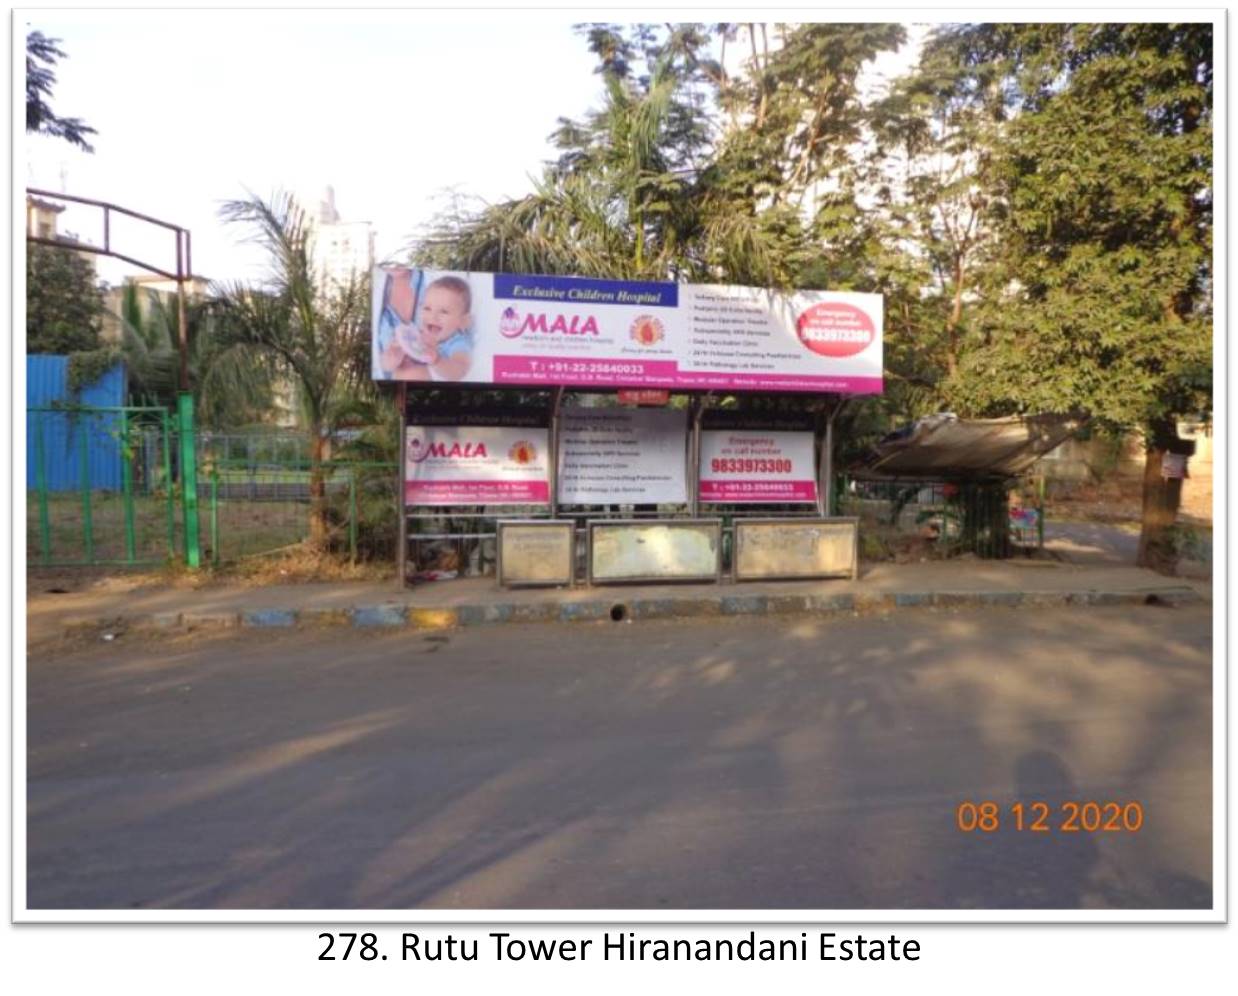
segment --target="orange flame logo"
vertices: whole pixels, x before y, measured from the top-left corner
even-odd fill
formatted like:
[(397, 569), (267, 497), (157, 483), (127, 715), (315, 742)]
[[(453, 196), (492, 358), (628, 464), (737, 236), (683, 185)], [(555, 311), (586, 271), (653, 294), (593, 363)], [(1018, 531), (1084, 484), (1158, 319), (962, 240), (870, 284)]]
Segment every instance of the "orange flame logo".
[(665, 335), (664, 327), (660, 320), (653, 316), (643, 315), (634, 320), (630, 330), (630, 338), (641, 346), (652, 346), (664, 339)]
[(519, 465), (527, 465), (535, 461), (537, 457), (537, 450), (533, 443), (526, 440), (520, 440), (511, 447), (508, 455), (511, 460)]

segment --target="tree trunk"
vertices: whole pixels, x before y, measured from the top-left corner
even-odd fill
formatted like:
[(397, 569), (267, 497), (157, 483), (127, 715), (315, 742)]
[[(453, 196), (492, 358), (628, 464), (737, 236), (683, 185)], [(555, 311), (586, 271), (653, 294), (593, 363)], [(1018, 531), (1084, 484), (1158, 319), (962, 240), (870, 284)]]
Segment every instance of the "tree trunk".
[(328, 527), (326, 515), (326, 483), (323, 463), (326, 450), (326, 441), (320, 424), (315, 423), (311, 425), (310, 466), (310, 480), (309, 484), (310, 502), (310, 543), (315, 550), (326, 550), (328, 537)]
[(964, 285), (964, 271), (962, 254), (956, 253), (953, 266), (954, 294), (951, 312), (946, 327), (948, 343), (947, 348), (947, 368), (948, 374), (952, 379), (957, 373), (957, 330), (962, 316), (962, 301)]
[(1163, 460), (1166, 454), (1173, 451), (1174, 444), (1179, 442), (1175, 423), (1165, 419), (1150, 426), (1147, 438), (1142, 495), (1142, 525), (1136, 564), (1169, 574), (1174, 573), (1177, 557), (1173, 530), (1181, 500), (1182, 479), (1178, 478), (1166, 479), (1162, 477)]

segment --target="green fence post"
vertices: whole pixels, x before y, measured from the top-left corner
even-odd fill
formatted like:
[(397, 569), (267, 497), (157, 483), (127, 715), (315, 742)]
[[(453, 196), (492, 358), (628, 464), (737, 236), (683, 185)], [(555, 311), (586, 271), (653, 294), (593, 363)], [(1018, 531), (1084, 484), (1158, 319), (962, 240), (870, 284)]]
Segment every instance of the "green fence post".
[(135, 519), (132, 473), (132, 454), (130, 450), (128, 413), (122, 411), (121, 416), (122, 493), (124, 507), (126, 560), (131, 564), (136, 561)]
[(45, 459), (45, 446), (43, 428), (43, 413), (35, 413), (36, 421), (35, 446), (36, 476), (36, 484), (38, 492), (40, 541), (40, 549), (42, 562), (45, 566), (50, 563), (51, 554), (50, 528)]
[(210, 519), (212, 563), (217, 566), (219, 562), (218, 502), (218, 467), (212, 467), (211, 472), (210, 497)]
[(80, 481), (83, 518), (83, 537), (86, 563), (94, 563), (94, 543), (90, 484), (89, 449), (88, 432), (85, 422), (79, 422), (79, 449)]
[(200, 545), (200, 524), (198, 518), (198, 504), (193, 399), (189, 392), (181, 392), (178, 396), (178, 405), (180, 440), (182, 502), (185, 527), (185, 553), (187, 567), (197, 569), (200, 565), (201, 556)]
[(350, 467), (349, 495), (350, 511), (349, 537), (351, 560), (354, 565), (357, 559), (357, 512), (356, 465)]
[(163, 483), (166, 493), (167, 543), (167, 556), (170, 558), (174, 556), (176, 548), (175, 531), (175, 498), (172, 474), (170, 416), (166, 409), (161, 412)]

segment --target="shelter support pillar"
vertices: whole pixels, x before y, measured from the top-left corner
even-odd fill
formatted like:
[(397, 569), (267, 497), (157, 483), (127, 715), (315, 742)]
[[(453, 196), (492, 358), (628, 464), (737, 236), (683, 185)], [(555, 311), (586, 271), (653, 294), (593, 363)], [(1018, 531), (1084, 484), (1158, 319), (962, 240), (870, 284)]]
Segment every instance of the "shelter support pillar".
[(401, 382), (396, 396), (399, 409), (398, 464), (398, 477), (396, 489), (396, 504), (398, 531), (397, 565), (399, 585), (402, 589), (407, 585), (407, 511), (405, 503), (406, 459), (406, 422), (407, 418), (406, 399), (407, 385)]
[(548, 442), (550, 451), (548, 457), (549, 495), (549, 504), (550, 518), (557, 518), (558, 510), (557, 483), (559, 460), (560, 430), (560, 417), (564, 388), (560, 386), (555, 388), (552, 394)]
[(834, 463), (834, 421), (846, 403), (846, 399), (840, 398), (830, 407), (826, 416), (821, 450), (818, 485), (818, 509), (822, 516), (832, 516), (835, 506), (835, 486), (833, 469)]
[(704, 411), (709, 405), (711, 395), (707, 395), (691, 398), (689, 413), (690, 429), (686, 457), (688, 461), (686, 477), (689, 490), (689, 513), (694, 518), (699, 515), (700, 440), (701, 424)]

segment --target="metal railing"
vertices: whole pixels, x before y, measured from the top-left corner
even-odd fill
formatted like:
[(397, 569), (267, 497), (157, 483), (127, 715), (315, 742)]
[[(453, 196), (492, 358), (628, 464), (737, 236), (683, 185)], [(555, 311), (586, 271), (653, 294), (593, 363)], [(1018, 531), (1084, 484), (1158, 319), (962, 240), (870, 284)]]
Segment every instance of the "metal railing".
[[(192, 432), (192, 445), (183, 448), (179, 416), (162, 407), (94, 407), (65, 405), (28, 408), (27, 563), (37, 567), (140, 566), (183, 561), (195, 566), (199, 558), (214, 564), (269, 553), (303, 542), (315, 534), (325, 548), (357, 560), (374, 556), (394, 558), (398, 528), (395, 463), (338, 459), (324, 462), (316, 475), (307, 457), (308, 441), (304, 434), (283, 432), (230, 437), (223, 446), (219, 433)], [(195, 464), (194, 487), (184, 487), (187, 461)]]
[[(909, 481), (849, 481), (842, 486), (839, 504), (843, 514), (857, 516), (861, 522), (861, 537), (867, 536), (870, 547), (912, 536), (944, 556), (971, 553), (986, 559), (1006, 558), (1019, 549), (1043, 548), (1045, 513), (1043, 480), (1019, 482), (1011, 480), (971, 482)], [(1012, 504), (1011, 493), (1022, 495), (1017, 504)]]
[(205, 534), (208, 538), (208, 556), (212, 563), (263, 555), (298, 545), (316, 536), (326, 550), (346, 553), (354, 563), (363, 556), (393, 556), (396, 548), (395, 463), (329, 460), (315, 469), (308, 460), (260, 464), (247, 460), (217, 460), (203, 465), (199, 487)]
[(30, 442), (27, 515), (28, 549), (35, 552), (31, 560), (41, 566), (132, 565), (164, 562), (175, 554), (177, 538), (176, 505), (177, 489), (172, 472), (176, 433), (168, 410), (156, 407), (90, 408), (55, 406), (29, 408), (26, 415)]

